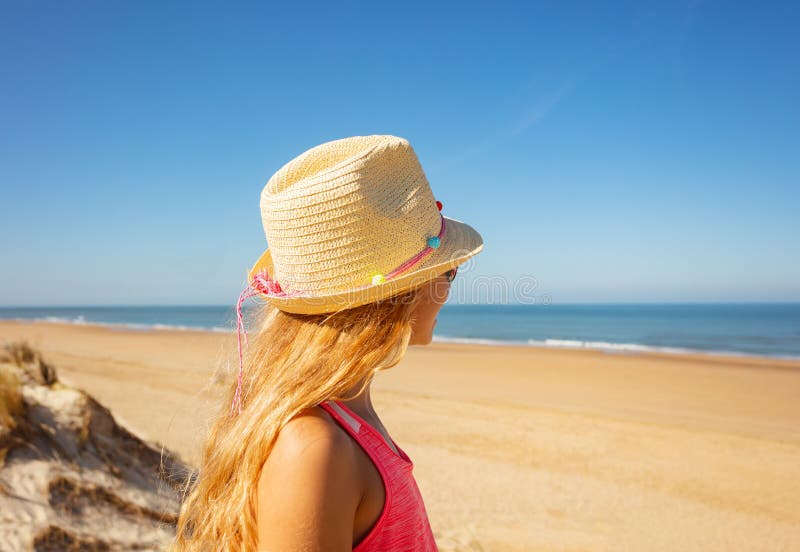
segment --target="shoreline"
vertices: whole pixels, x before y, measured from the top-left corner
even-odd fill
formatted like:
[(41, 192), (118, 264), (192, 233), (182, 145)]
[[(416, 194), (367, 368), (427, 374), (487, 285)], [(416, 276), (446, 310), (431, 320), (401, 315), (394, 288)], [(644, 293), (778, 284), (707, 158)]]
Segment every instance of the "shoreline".
[[(710, 351), (670, 347), (658, 347), (632, 343), (609, 343), (610, 347), (588, 346), (550, 345), (539, 342), (530, 343), (479, 338), (440, 337), (435, 336), (431, 345), (444, 345), (532, 349), (549, 351), (594, 352), (612, 355), (630, 356), (641, 355), (654, 355), (659, 357), (698, 358), (706, 359), (712, 362), (716, 360), (775, 361), (800, 368), (800, 356), (776, 354), (768, 355), (761, 355), (737, 351)], [(83, 322), (60, 320), (34, 319), (0, 319), (0, 324), (6, 323), (34, 326), (40, 324), (71, 327), (105, 328), (113, 331), (146, 334), (156, 332), (198, 333), (202, 334), (225, 335), (236, 333), (234, 328), (209, 328), (155, 324)], [(553, 340), (563, 342), (568, 340)]]

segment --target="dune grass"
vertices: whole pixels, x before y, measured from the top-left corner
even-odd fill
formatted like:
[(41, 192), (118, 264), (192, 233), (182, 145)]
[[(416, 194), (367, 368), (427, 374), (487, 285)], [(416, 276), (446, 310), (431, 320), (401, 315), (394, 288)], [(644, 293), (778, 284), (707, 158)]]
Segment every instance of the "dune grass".
[(16, 369), (13, 365), (7, 364), (0, 364), (0, 428), (14, 429), (15, 425), (14, 419), (22, 412), (22, 401), (21, 382)]
[(57, 381), (56, 371), (53, 366), (45, 361), (40, 351), (31, 346), (26, 340), (7, 343), (0, 348), (0, 434), (13, 429), (15, 425), (14, 418), (23, 412), (22, 387), (22, 380), (32, 379), (40, 384), (51, 385)]
[(8, 450), (8, 437), (17, 426), (17, 418), (21, 416), (24, 412), (23, 405), (21, 381), (18, 375), (18, 368), (12, 364), (4, 363), (0, 365), (0, 468), (3, 467)]
[(0, 363), (9, 363), (14, 365), (23, 370), (26, 376), (28, 376), (38, 383), (45, 385), (51, 385), (57, 382), (56, 370), (52, 365), (45, 361), (41, 352), (24, 340), (6, 343), (0, 350)]
[(36, 359), (41, 357), (40, 353), (35, 349), (26, 341), (21, 341), (11, 342), (5, 345), (2, 351), (0, 351), (0, 361), (10, 362), (17, 366), (22, 367), (23, 365), (33, 363)]

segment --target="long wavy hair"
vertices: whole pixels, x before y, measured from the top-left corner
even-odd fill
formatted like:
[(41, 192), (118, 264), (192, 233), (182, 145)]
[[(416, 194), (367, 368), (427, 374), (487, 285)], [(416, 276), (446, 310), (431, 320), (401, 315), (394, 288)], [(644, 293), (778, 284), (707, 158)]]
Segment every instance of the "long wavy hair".
[(327, 400), (348, 400), (361, 394), (371, 381), (375, 373), (395, 366), (404, 356), (410, 340), (415, 308), (419, 301), (421, 286), (384, 300), (331, 314), (305, 315), (285, 313), (266, 303), (255, 309), (254, 326), (259, 331), (250, 337), (244, 356), (244, 374), (240, 413), (231, 414), (230, 409), (237, 386), (236, 378), (231, 382), (204, 444), (199, 472), (189, 476), (178, 520), (176, 537), (170, 548), (173, 552), (196, 551), (255, 551), (257, 546), (256, 491), (262, 468), (283, 425), (303, 411)]

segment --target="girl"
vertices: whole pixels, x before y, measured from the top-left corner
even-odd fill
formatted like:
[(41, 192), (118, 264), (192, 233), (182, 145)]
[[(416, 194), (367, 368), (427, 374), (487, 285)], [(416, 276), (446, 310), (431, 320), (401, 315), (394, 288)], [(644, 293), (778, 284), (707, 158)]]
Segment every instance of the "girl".
[(433, 551), (437, 549), (422, 498), (412, 473), (413, 461), (390, 436), (372, 406), (370, 390), (375, 373), (398, 365), (408, 346), (430, 343), (436, 315), (447, 297), (458, 266), (482, 250), (482, 237), (466, 223), (443, 216), (413, 149), (403, 138), (379, 135), (354, 137), (321, 144), (290, 161), (269, 180), (261, 195), (262, 220), (269, 246), (248, 273), (248, 285), (236, 306), (241, 324), (241, 302), (253, 295), (265, 300), (256, 312), (256, 333), (239, 353), (240, 374), (205, 442), (201, 468), (181, 509), (173, 550), (278, 551)]

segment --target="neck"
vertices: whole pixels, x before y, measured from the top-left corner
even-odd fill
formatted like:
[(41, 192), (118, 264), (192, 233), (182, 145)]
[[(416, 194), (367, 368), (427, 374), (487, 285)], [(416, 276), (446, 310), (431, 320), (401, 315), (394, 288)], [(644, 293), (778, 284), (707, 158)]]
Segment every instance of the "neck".
[[(346, 401), (340, 401), (374, 428), (383, 435), (389, 447), (399, 456), (400, 454), (395, 447), (389, 435), (372, 406), (370, 393), (372, 380), (371, 379), (362, 393), (356, 397)], [(359, 389), (359, 385), (350, 391), (354, 393)]]
[[(369, 382), (361, 394), (348, 400), (342, 400), (340, 401), (364, 419), (370, 419), (377, 416), (375, 413), (371, 400), (371, 390), (372, 378)], [(358, 390), (363, 383), (363, 380), (351, 389), (346, 395), (350, 396)]]

